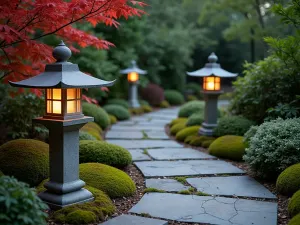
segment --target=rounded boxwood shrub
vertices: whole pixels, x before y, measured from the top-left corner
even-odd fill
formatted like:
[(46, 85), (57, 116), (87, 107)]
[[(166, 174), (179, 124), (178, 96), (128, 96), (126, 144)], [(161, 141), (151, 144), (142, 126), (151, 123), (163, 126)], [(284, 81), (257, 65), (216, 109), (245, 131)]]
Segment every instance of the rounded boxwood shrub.
[(109, 99), (106, 104), (109, 105), (118, 105), (122, 106), (127, 109), (131, 108), (130, 107), (129, 104), (126, 100), (122, 99)]
[(150, 103), (150, 105), (155, 106), (159, 106), (159, 105), (164, 99), (164, 92), (163, 88), (156, 84), (150, 83), (146, 86), (148, 87), (143, 88), (140, 93), (143, 99)]
[(110, 166), (98, 163), (86, 163), (84, 164), (80, 164), (79, 168), (80, 172), (80, 179), (86, 182), (86, 184), (93, 187), (103, 191), (111, 198), (117, 198), (121, 197), (132, 196), (135, 192), (136, 188), (135, 184), (129, 176), (124, 172), (120, 170)]
[(196, 135), (189, 135), (191, 136), (187, 136), (184, 140), (184, 143), (189, 144), (195, 137), (199, 137)]
[(84, 102), (82, 105), (83, 115), (84, 113), (87, 117), (88, 116), (94, 117), (94, 121), (103, 129), (106, 129), (110, 124), (110, 120), (108, 115), (105, 110), (104, 110), (100, 107), (94, 104), (92, 104)]
[(83, 140), (85, 141), (80, 141), (79, 148), (79, 155), (80, 163), (94, 162), (101, 163), (115, 167), (119, 168), (123, 168), (130, 164), (131, 164), (132, 160), (131, 154), (125, 149), (123, 147), (105, 142), (101, 141), (95, 141)]
[(97, 123), (93, 122), (88, 122), (88, 123), (84, 125), (81, 129), (81, 130), (85, 131), (94, 130), (101, 134), (103, 133), (103, 130), (102, 129)]
[(83, 131), (80, 131), (79, 134), (79, 140), (97, 140), (95, 137), (87, 132)]
[(300, 213), (300, 190), (299, 190), (295, 193), (294, 193), (292, 197), (289, 201), (288, 207), (288, 211), (290, 216), (293, 217), (298, 214)]
[(144, 111), (142, 107), (138, 108), (133, 108), (129, 109), (129, 112), (134, 115), (140, 115), (144, 113)]
[(176, 134), (176, 140), (180, 141), (184, 141), (184, 140), (187, 136), (194, 135), (198, 134), (198, 132), (200, 128), (200, 126), (190, 126), (192, 127), (187, 127), (183, 129)]
[(177, 118), (171, 121), (170, 126), (171, 127), (179, 123), (186, 123), (188, 119), (189, 118), (179, 118), (181, 117)]
[(191, 115), (188, 119), (186, 125), (189, 126), (202, 125), (203, 121), (204, 121), (204, 117), (203, 113), (195, 113)]
[(187, 103), (186, 103), (182, 106), (180, 108), (178, 115), (178, 117), (188, 117), (195, 113), (203, 114), (204, 113), (204, 109), (205, 105), (203, 101), (191, 101)]
[(300, 213), (294, 217), (289, 221), (288, 225), (299, 225), (300, 223)]
[(0, 169), (5, 175), (13, 176), (19, 180), (27, 183), (31, 186), (34, 186), (38, 184), (43, 180), (49, 176), (49, 145), (43, 142), (37, 140), (29, 139), (18, 139), (7, 142), (0, 147)]
[(300, 163), (299, 163), (289, 167), (282, 172), (277, 179), (276, 186), (276, 190), (281, 194), (289, 196), (293, 195), (296, 191), (300, 190), (300, 181), (299, 177), (300, 171)]
[(219, 157), (233, 160), (237, 161), (241, 161), (243, 156), (245, 152), (245, 145), (243, 141), (243, 136), (228, 135), (217, 138), (209, 147), (209, 153), (212, 155)]
[(113, 115), (119, 120), (126, 120), (130, 118), (130, 114), (129, 110), (124, 108), (124, 107), (117, 105), (107, 105), (102, 108), (109, 114)]
[(216, 139), (214, 137), (202, 136), (198, 136), (194, 137), (190, 142), (190, 145), (195, 146), (199, 146), (203, 147), (202, 145), (204, 144), (202, 143), (209, 140), (212, 141)]
[(209, 148), (209, 147), (214, 141), (214, 139), (210, 139), (212, 140), (207, 140), (203, 141), (201, 147), (205, 148)]
[(145, 113), (152, 112), (153, 110), (153, 108), (151, 106), (147, 105), (142, 105), (142, 107), (141, 107)]
[(181, 122), (183, 123), (178, 123), (172, 126), (171, 130), (170, 128), (170, 132), (172, 135), (176, 135), (177, 133), (185, 128), (186, 128), (185, 122)]
[(18, 181), (17, 179), (6, 176), (0, 176), (0, 203), (1, 207), (0, 212), (0, 224), (16, 224), (21, 225), (25, 224), (32, 225), (47, 225), (46, 221), (47, 215), (44, 211), (48, 208), (36, 194), (27, 184)]
[[(73, 212), (79, 211), (77, 210), (91, 212), (88, 214), (93, 215), (91, 214), (95, 215), (95, 221), (93, 222), (99, 222), (104, 220), (106, 216), (111, 216), (115, 211), (115, 207), (113, 203), (109, 197), (102, 191), (92, 187), (88, 186), (84, 188), (88, 190), (93, 194), (94, 198), (94, 201), (80, 204), (72, 205), (54, 212), (51, 218), (53, 220), (56, 222), (65, 224), (66, 223), (74, 224), (74, 219), (77, 218), (78, 214)], [(90, 220), (82, 221), (80, 220), (82, 219), (78, 219), (81, 223), (79, 224), (83, 224), (92, 223), (88, 221)]]
[(117, 123), (117, 118), (113, 115), (109, 114), (110, 122), (110, 124), (114, 124)]
[(286, 119), (288, 120), (279, 119), (264, 123), (258, 127), (256, 131), (254, 136), (250, 139), (249, 146), (246, 150), (246, 153), (244, 157), (245, 160), (259, 175), (268, 177), (269, 178), (275, 178), (285, 169), (290, 166), (300, 162), (300, 121), (299, 117), (294, 119)]
[(159, 106), (161, 107), (159, 108), (169, 108), (170, 106), (169, 102), (165, 100), (161, 102)]
[(187, 101), (191, 101), (198, 100), (197, 96), (193, 95), (188, 95), (187, 97)]
[(175, 90), (165, 90), (164, 94), (165, 98), (165, 100), (169, 102), (171, 106), (172, 105), (180, 105), (184, 103), (185, 102), (184, 97), (179, 91)]
[(148, 102), (145, 100), (139, 100), (140, 105), (143, 106), (150, 106), (149, 102)]
[(224, 117), (220, 119), (219, 120), (217, 126), (214, 130), (214, 135), (220, 137), (220, 136), (231, 135), (243, 136), (249, 129), (255, 123), (241, 116), (227, 116), (229, 117)]

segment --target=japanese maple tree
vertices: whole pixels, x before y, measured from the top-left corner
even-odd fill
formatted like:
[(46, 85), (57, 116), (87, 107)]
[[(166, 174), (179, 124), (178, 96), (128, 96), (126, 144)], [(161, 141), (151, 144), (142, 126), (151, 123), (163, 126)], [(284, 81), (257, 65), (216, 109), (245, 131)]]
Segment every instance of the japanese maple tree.
[[(54, 34), (66, 42), (72, 51), (78, 51), (75, 46), (85, 47), (92, 46), (98, 49), (107, 49), (113, 44), (99, 38), (82, 30), (75, 28), (72, 24), (79, 22), (87, 22), (95, 26), (99, 23), (104, 23), (109, 26), (118, 26), (118, 18), (122, 17), (139, 16), (144, 13), (141, 9), (145, 4), (143, 2), (131, 0), (32, 0), (1, 0), (0, 7), (0, 79), (7, 81), (18, 81), (40, 73), (44, 70), (45, 64), (53, 62), (52, 51), (52, 47), (40, 42), (39, 39), (48, 35)], [(35, 89), (36, 94), (40, 93)]]

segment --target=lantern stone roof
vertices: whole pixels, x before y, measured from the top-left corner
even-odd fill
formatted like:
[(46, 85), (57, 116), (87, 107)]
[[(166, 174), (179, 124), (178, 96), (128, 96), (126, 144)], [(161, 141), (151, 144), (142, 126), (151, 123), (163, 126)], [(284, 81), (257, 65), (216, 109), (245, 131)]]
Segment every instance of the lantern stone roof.
[(232, 73), (225, 70), (221, 68), (220, 64), (217, 63), (218, 59), (218, 57), (214, 54), (216, 53), (212, 53), (208, 58), (209, 63), (206, 63), (204, 68), (201, 69), (193, 72), (188, 72), (186, 73), (190, 76), (200, 77), (215, 76), (223, 78), (235, 77), (239, 75), (238, 74)]
[(113, 85), (115, 81), (106, 81), (93, 77), (81, 72), (77, 64), (73, 64), (67, 61), (72, 55), (71, 51), (62, 41), (53, 51), (53, 57), (57, 60), (56, 63), (46, 65), (45, 72), (31, 78), (17, 82), (13, 82), (9, 81), (10, 84), (15, 87), (32, 88), (85, 88), (102, 87), (109, 86)]
[(136, 61), (132, 60), (134, 61), (131, 61), (131, 66), (128, 68), (120, 71), (121, 74), (127, 74), (133, 72), (135, 72), (139, 74), (139, 75), (143, 75), (147, 74), (147, 71), (140, 69), (137, 65)]

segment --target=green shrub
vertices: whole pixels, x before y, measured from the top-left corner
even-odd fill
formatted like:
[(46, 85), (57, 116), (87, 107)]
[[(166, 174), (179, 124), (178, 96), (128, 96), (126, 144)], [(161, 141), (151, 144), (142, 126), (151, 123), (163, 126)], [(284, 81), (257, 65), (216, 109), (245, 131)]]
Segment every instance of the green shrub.
[(103, 129), (106, 129), (110, 124), (109, 116), (108, 115), (105, 110), (104, 110), (100, 107), (96, 105), (84, 102), (82, 105), (82, 109), (84, 114), (87, 116), (89, 116), (94, 117), (94, 121)]
[(189, 118), (175, 118), (177, 119), (173, 119), (170, 124), (170, 126), (171, 128), (174, 124), (175, 125), (179, 123), (184, 123), (182, 122), (186, 123), (188, 119)]
[(103, 132), (101, 128), (100, 126), (99, 128), (99, 125), (93, 122), (89, 122), (80, 129), (80, 132), (83, 132), (87, 133), (92, 136), (97, 140), (103, 140), (102, 136), (101, 135)]
[(173, 128), (170, 129), (170, 133), (173, 135), (176, 135), (177, 133), (185, 128), (186, 128), (185, 122), (181, 122), (183, 123), (178, 123), (171, 127)]
[(98, 141), (92, 141), (87, 140), (83, 141), (80, 141), (79, 148), (79, 155), (80, 163), (94, 162), (101, 163), (115, 167), (119, 168), (123, 168), (130, 164), (131, 164), (132, 160), (131, 154), (125, 149), (122, 147), (112, 144), (106, 142)]
[(300, 171), (300, 163), (299, 163), (289, 167), (282, 172), (277, 179), (276, 186), (276, 190), (281, 194), (290, 196), (294, 194), (296, 191), (300, 190), (300, 181), (299, 177)]
[(144, 111), (142, 107), (138, 108), (133, 108), (129, 109), (129, 112), (134, 115), (140, 115), (144, 113)]
[(80, 225), (83, 224), (95, 223), (97, 221), (95, 213), (91, 212), (92, 211), (81, 210), (77, 210), (70, 213), (66, 216), (66, 222), (70, 224)]
[(300, 223), (300, 213), (294, 217), (289, 221), (288, 225), (299, 225)]
[(79, 134), (79, 140), (97, 140), (95, 137), (87, 132), (83, 131), (80, 131)]
[(114, 124), (117, 123), (117, 118), (113, 115), (109, 114), (110, 122), (110, 124)]
[(214, 130), (214, 135), (219, 137), (221, 136), (228, 135), (232, 135), (243, 136), (249, 129), (254, 123), (251, 121), (241, 116), (231, 116), (227, 117), (224, 117), (220, 119), (219, 120), (217, 126)]
[(188, 144), (196, 137), (198, 136), (196, 135), (189, 135), (191, 136), (187, 136), (184, 140), (184, 143)]
[(35, 140), (29, 139), (19, 139), (10, 141), (4, 144), (0, 148), (0, 169), (4, 174), (15, 177), (19, 180), (27, 183), (31, 186), (34, 186), (38, 184), (43, 180), (49, 176), (49, 145), (43, 142)]
[(214, 141), (214, 139), (210, 140), (207, 140), (203, 141), (201, 146), (204, 148), (209, 148), (209, 147)]
[[(113, 203), (109, 197), (103, 192), (102, 191), (92, 187), (88, 186), (84, 187), (93, 194), (94, 198), (94, 201), (80, 204), (73, 205), (59, 210), (53, 213), (51, 217), (52, 220), (59, 223), (66, 223), (76, 224), (76, 223), (72, 222), (77, 218), (79, 224), (85, 224), (90, 223), (99, 222), (104, 220), (106, 216), (111, 216), (115, 211), (115, 207)], [(89, 215), (94, 215), (92, 216), (88, 216), (88, 219), (81, 218), (78, 218), (78, 213), (73, 213), (79, 210), (82, 211), (89, 212)], [(90, 222), (91, 218), (95, 219), (94, 222)]]
[(241, 161), (243, 156), (245, 152), (245, 145), (243, 141), (243, 137), (241, 136), (228, 135), (217, 138), (209, 147), (209, 153), (212, 155), (219, 157), (233, 160), (237, 161)]
[(204, 112), (204, 107), (205, 105), (203, 101), (191, 101), (187, 103), (186, 103), (182, 106), (180, 108), (179, 112), (178, 117), (188, 117), (195, 113), (203, 114)]
[(109, 105), (118, 105), (122, 106), (127, 109), (131, 108), (130, 107), (129, 104), (126, 100), (122, 99), (109, 99), (106, 104)]
[(159, 106), (159, 105), (164, 99), (164, 91), (159, 85), (151, 83), (149, 83), (146, 88), (142, 88), (141, 92), (140, 92), (143, 99), (150, 103), (150, 105), (155, 106)]
[(161, 108), (169, 108), (170, 106), (169, 102), (165, 100), (161, 102), (159, 106)]
[(85, 181), (87, 185), (94, 187), (103, 191), (111, 198), (116, 198), (130, 196), (134, 194), (136, 189), (135, 184), (129, 176), (124, 172), (113, 167), (102, 164), (96, 163), (86, 163), (84, 164), (80, 164), (80, 178)]
[(259, 126), (251, 126), (248, 131), (244, 134), (244, 142), (247, 148), (249, 147), (249, 143), (250, 143), (252, 137), (254, 137), (256, 133)]
[(277, 120), (266, 122), (259, 126), (254, 136), (250, 140), (249, 146), (246, 150), (246, 153), (244, 157), (245, 161), (258, 173), (263, 176), (266, 176), (270, 178), (275, 177), (277, 178), (278, 174), (288, 167), (299, 162), (300, 162), (300, 119), (286, 119), (288, 120), (277, 119)]
[(187, 101), (193, 101), (198, 100), (197, 96), (193, 95), (188, 95), (187, 97)]
[(189, 128), (189, 126), (193, 126), (198, 125), (198, 126), (202, 125), (203, 121), (204, 121), (204, 117), (203, 113), (195, 113), (191, 115), (188, 119), (186, 124)]
[(201, 89), (202, 91), (202, 89), (199, 83), (191, 82), (186, 84), (186, 88), (185, 88), (187, 93), (193, 95), (197, 96), (198, 98), (202, 98)]
[(0, 224), (32, 225), (47, 225), (46, 221), (47, 215), (44, 211), (48, 208), (37, 196), (35, 192), (27, 184), (20, 182), (13, 178), (6, 176), (1, 176), (0, 179)]
[(169, 102), (170, 105), (180, 105), (184, 103), (185, 102), (184, 97), (181, 93), (176, 90), (165, 90), (164, 94), (165, 98), (166, 101)]
[(0, 177), (5, 175), (3, 173), (1, 170), (0, 172)]
[(148, 102), (144, 100), (139, 100), (140, 105), (143, 106), (150, 106), (149, 102)]
[(109, 114), (114, 115), (117, 119), (121, 121), (122, 120), (126, 120), (130, 118), (130, 114), (129, 110), (124, 108), (124, 107), (117, 105), (107, 105), (102, 108)]
[(180, 131), (176, 134), (176, 140), (180, 141), (184, 141), (184, 140), (187, 136), (194, 135), (198, 134), (198, 132), (200, 128), (200, 126), (190, 126), (192, 127), (187, 127)]
[(141, 107), (143, 110), (143, 112), (148, 113), (148, 112), (152, 112), (153, 110), (153, 108), (151, 106), (147, 105), (142, 105), (142, 107)]
[(190, 145), (195, 146), (201, 146), (202, 148), (203, 142), (210, 140), (208, 141), (212, 141), (216, 139), (214, 137), (202, 136), (196, 136), (190, 141)]
[(293, 217), (298, 214), (300, 213), (300, 191), (299, 189), (296, 193), (295, 192), (289, 202), (288, 207), (288, 211), (290, 216)]

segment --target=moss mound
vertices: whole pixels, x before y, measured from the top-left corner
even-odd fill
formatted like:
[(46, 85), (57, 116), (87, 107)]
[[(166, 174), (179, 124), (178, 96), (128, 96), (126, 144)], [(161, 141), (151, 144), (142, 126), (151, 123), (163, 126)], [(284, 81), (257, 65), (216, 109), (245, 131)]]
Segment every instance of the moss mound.
[(188, 119), (186, 125), (189, 126), (194, 126), (198, 125), (198, 126), (202, 125), (203, 121), (204, 121), (204, 117), (203, 113), (195, 113), (191, 115)]
[(298, 214), (300, 213), (300, 190), (298, 190), (292, 197), (289, 202), (288, 207), (288, 211), (290, 216), (293, 217)]
[(171, 127), (175, 125), (176, 124), (185, 122), (186, 123), (188, 119), (189, 118), (184, 118), (178, 117), (180, 118), (177, 118), (171, 121), (170, 126)]
[(83, 131), (80, 131), (79, 134), (79, 140), (97, 140), (95, 137), (87, 132)]
[(172, 126), (171, 130), (170, 128), (170, 132), (172, 135), (176, 135), (177, 133), (185, 128), (186, 128), (185, 122), (181, 122), (183, 123), (178, 123)]
[(138, 108), (133, 108), (129, 109), (129, 112), (134, 115), (140, 115), (144, 113), (144, 111), (142, 107)]
[(289, 221), (288, 225), (299, 225), (300, 223), (300, 213), (294, 217)]
[(210, 140), (203, 141), (201, 147), (205, 148), (209, 148), (209, 147), (214, 141), (214, 139)]
[(147, 105), (142, 105), (142, 107), (141, 107), (145, 113), (152, 112), (153, 110), (153, 108), (151, 106)]
[(198, 132), (200, 128), (200, 126), (190, 126), (192, 127), (187, 127), (183, 129), (176, 134), (176, 140), (180, 141), (184, 141), (185, 138), (191, 135), (196, 135)]
[(124, 172), (113, 167), (102, 164), (96, 163), (87, 163), (83, 164), (80, 164), (80, 178), (86, 182), (90, 186), (94, 187), (103, 191), (109, 195), (112, 198), (124, 197), (133, 195), (136, 189), (135, 184), (129, 176)]
[(190, 144), (191, 141), (196, 137), (198, 136), (195, 135), (189, 135), (191, 136), (187, 136), (184, 140), (184, 143), (189, 144)]
[(79, 224), (87, 224), (92, 223), (99, 222), (104, 220), (105, 216), (111, 216), (115, 211), (115, 207), (109, 197), (103, 192), (97, 189), (92, 187), (86, 186), (85, 188), (90, 191), (93, 195), (95, 199), (94, 201), (75, 205), (67, 207), (57, 211), (52, 215), (52, 219), (56, 222), (62, 223)]
[(184, 103), (185, 102), (184, 97), (181, 93), (176, 90), (165, 90), (164, 94), (166, 101), (167, 101), (172, 105), (180, 105)]
[(29, 139), (20, 139), (16, 140), (10, 141), (4, 144), (0, 148), (0, 169), (5, 175), (13, 176), (19, 180), (27, 183), (31, 186), (34, 186), (38, 184), (43, 180), (49, 176), (49, 145), (43, 142), (35, 140)]
[(119, 105), (107, 105), (102, 108), (109, 114), (113, 115), (119, 120), (126, 120), (130, 118), (130, 114), (129, 110)]
[(114, 124), (117, 123), (117, 118), (113, 115), (109, 114), (110, 122), (110, 124)]
[(129, 109), (129, 107), (130, 107), (128, 102), (126, 100), (122, 99), (109, 99), (106, 104), (109, 105), (119, 105), (127, 109)]
[(204, 109), (205, 103), (202, 101), (191, 101), (187, 103), (186, 103), (182, 106), (180, 108), (179, 112), (178, 117), (188, 117), (195, 113), (204, 113)]
[(282, 172), (277, 179), (276, 186), (276, 190), (281, 194), (289, 196), (293, 195), (296, 191), (300, 190), (300, 181), (299, 177), (300, 171), (300, 163), (298, 164), (296, 164), (289, 167)]
[(150, 106), (149, 102), (148, 102), (145, 100), (139, 100), (140, 105), (143, 106)]
[[(100, 135), (104, 132), (103, 131), (99, 125), (93, 122), (89, 122), (80, 129), (81, 132), (85, 132), (92, 136), (97, 140), (103, 140), (102, 136)], [(84, 140), (83, 138), (82, 140)], [(87, 140), (89, 140), (88, 138)]]
[(82, 109), (84, 114), (87, 116), (89, 116), (94, 117), (95, 123), (97, 123), (102, 129), (106, 129), (110, 124), (109, 116), (108, 115), (105, 110), (104, 110), (100, 107), (94, 104), (92, 104), (84, 102), (82, 105)]
[(243, 137), (241, 136), (227, 135), (218, 138), (211, 144), (209, 148), (209, 152), (210, 154), (218, 157), (225, 158), (238, 161), (241, 161), (243, 156), (245, 152), (245, 145), (243, 141)]
[(197, 136), (193, 138), (190, 142), (191, 145), (196, 146), (200, 146), (202, 147), (203, 142), (208, 141), (212, 141), (216, 139), (214, 137), (202, 136)]
[(168, 101), (165, 100), (163, 101), (159, 104), (160, 109), (161, 108), (169, 108), (170, 107), (170, 103)]
[(115, 167), (119, 168), (123, 168), (130, 164), (131, 164), (132, 160), (131, 154), (125, 149), (122, 147), (112, 144), (110, 144), (106, 142), (99, 141), (83, 140), (84, 141), (80, 141), (79, 148), (79, 155), (80, 163), (94, 162), (101, 163)]

